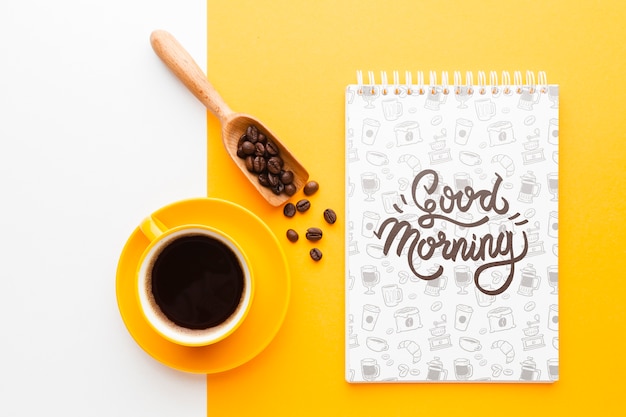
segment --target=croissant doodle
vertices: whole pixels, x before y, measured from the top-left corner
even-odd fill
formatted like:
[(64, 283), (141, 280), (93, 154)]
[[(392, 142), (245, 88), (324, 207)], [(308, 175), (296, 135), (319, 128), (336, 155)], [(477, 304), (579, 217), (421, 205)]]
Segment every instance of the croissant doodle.
[(409, 167), (413, 169), (414, 172), (419, 171), (421, 168), (421, 164), (418, 158), (411, 154), (404, 154), (399, 157), (398, 162), (401, 163), (406, 163)]
[(491, 161), (493, 163), (499, 163), (506, 171), (506, 176), (509, 177), (513, 175), (515, 171), (515, 167), (512, 159), (507, 155), (502, 154), (498, 154), (493, 157)]
[(498, 340), (493, 343), (491, 347), (493, 349), (500, 349), (501, 352), (505, 355), (507, 364), (512, 362), (513, 361), (515, 356), (515, 352), (512, 345), (508, 342), (504, 340)]
[(407, 350), (412, 356), (413, 360), (413, 363), (418, 363), (421, 359), (422, 353), (421, 355), (421, 350), (418, 344), (412, 341), (407, 340), (403, 340), (405, 341), (400, 342), (398, 348), (403, 348)]

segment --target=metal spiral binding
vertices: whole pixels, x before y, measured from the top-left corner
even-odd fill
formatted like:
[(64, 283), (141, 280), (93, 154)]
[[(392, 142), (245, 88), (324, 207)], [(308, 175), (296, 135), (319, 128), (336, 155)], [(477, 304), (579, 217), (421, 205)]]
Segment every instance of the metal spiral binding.
[(534, 72), (526, 71), (524, 78), (521, 71), (514, 71), (512, 80), (509, 71), (502, 71), (500, 79), (497, 71), (490, 71), (488, 81), (485, 71), (477, 71), (477, 83), (474, 85), (474, 74), (470, 71), (465, 72), (465, 82), (460, 71), (454, 71), (452, 88), (450, 89), (448, 71), (441, 71), (441, 83), (438, 83), (436, 71), (429, 71), (428, 85), (424, 83), (424, 71), (416, 71), (416, 83), (413, 82), (413, 73), (409, 71), (405, 72), (404, 82), (401, 82), (399, 71), (392, 71), (393, 80), (390, 85), (386, 71), (380, 71), (380, 83), (376, 83), (375, 71), (367, 71), (368, 83), (364, 83), (363, 72), (358, 69), (357, 76), (358, 94), (374, 94), (379, 87), (381, 95), (398, 95), (405, 91), (407, 95), (416, 94), (422, 95), (429, 91), (433, 93), (440, 88), (443, 94), (460, 94), (462, 89), (466, 89), (468, 94), (476, 92), (482, 96), (490, 93), (494, 96), (501, 94), (509, 95), (514, 93), (521, 94), (525, 90), (532, 94), (537, 90), (541, 93), (548, 93), (548, 83), (545, 71), (539, 71), (536, 78)]

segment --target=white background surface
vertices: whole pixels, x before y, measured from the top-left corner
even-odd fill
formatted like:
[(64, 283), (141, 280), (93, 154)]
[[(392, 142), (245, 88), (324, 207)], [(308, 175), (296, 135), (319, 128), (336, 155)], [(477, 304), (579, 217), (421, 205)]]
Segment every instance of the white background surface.
[(0, 416), (62, 415), (67, 416), (206, 416), (206, 377), (174, 371), (151, 358), (133, 340), (120, 317), (115, 296), (115, 276), (118, 258), (128, 236), (145, 215), (169, 202), (206, 194), (206, 111), (168, 71), (150, 48), (149, 35), (157, 27), (171, 31), (205, 69), (206, 65), (206, 4), (204, 0), (185, 1), (111, 0), (104, 2), (70, 0), (46, 1), (1, 0), (0, 13)]

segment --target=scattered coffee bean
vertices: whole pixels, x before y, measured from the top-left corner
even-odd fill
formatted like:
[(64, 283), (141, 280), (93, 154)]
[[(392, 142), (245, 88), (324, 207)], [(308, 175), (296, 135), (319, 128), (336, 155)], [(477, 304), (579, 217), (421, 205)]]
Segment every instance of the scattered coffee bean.
[(322, 252), (317, 248), (312, 248), (309, 253), (311, 258), (316, 262), (322, 259)]
[[(259, 183), (264, 186), (270, 188), (276, 194), (285, 193), (290, 196), (294, 195), (297, 190), (293, 183), (294, 175), (292, 171), (288, 170), (284, 170), (284, 162), (280, 155), (280, 151), (277, 145), (270, 140), (254, 125), (250, 125), (246, 129), (246, 131), (240, 138), (237, 145), (237, 152), (238, 157), (245, 160), (245, 165), (248, 171), (257, 174)], [(272, 179), (269, 174), (276, 176)]]
[(333, 209), (326, 209), (323, 214), (323, 216), (326, 222), (330, 224), (334, 224), (335, 223), (337, 219), (337, 216)]
[(297, 211), (302, 213), (306, 211), (310, 208), (310, 204), (309, 200), (305, 199), (300, 199), (296, 204)]
[(292, 229), (288, 229), (286, 233), (287, 238), (290, 242), (294, 242), (298, 241), (299, 237), (298, 233), (294, 230)]
[(304, 187), (303, 191), (305, 195), (310, 196), (312, 195), (319, 190), (319, 184), (315, 181), (309, 181)]
[(321, 229), (316, 227), (312, 227), (307, 229), (306, 235), (306, 239), (312, 241), (317, 241), (321, 240), (323, 233)]
[(292, 203), (287, 203), (284, 207), (283, 212), (286, 217), (290, 217), (290, 218), (294, 216), (296, 212), (296, 206)]

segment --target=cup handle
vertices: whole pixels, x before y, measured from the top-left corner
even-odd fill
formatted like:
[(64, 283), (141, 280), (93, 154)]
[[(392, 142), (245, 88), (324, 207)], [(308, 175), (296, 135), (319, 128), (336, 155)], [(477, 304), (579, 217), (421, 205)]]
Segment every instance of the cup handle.
[(166, 231), (169, 229), (158, 219), (151, 215), (144, 219), (141, 223), (139, 227), (142, 232), (150, 241), (154, 241)]
[(536, 193), (535, 191), (534, 195), (536, 198), (539, 194), (541, 189), (541, 184), (537, 183), (535, 184), (536, 186)]
[(536, 282), (534, 286), (533, 287), (534, 290), (537, 290), (539, 287), (541, 280), (542, 279), (538, 276), (535, 277), (535, 282)]
[(443, 276), (439, 279), (443, 280), (443, 286), (439, 288), (441, 289), (439, 290), (445, 290), (447, 286), (447, 282), (448, 282), (447, 276)]

